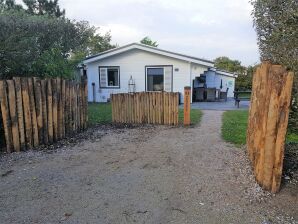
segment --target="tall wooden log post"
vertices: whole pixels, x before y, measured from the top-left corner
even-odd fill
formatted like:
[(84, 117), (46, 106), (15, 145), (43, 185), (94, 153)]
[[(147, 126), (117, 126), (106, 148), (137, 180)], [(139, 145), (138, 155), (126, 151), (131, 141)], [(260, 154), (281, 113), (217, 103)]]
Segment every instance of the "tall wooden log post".
[(184, 87), (184, 125), (186, 126), (190, 125), (190, 109), (191, 93), (191, 87)]
[(261, 66), (258, 67), (253, 79), (253, 85), (249, 115), (247, 134), (247, 144), (249, 157), (251, 161), (256, 179), (262, 188), (275, 193), (279, 191), (281, 182), (284, 152), (284, 145), (287, 129), (290, 101), (291, 103), (291, 93), (294, 73), (288, 71), (280, 65), (273, 65), (268, 62), (264, 62)]

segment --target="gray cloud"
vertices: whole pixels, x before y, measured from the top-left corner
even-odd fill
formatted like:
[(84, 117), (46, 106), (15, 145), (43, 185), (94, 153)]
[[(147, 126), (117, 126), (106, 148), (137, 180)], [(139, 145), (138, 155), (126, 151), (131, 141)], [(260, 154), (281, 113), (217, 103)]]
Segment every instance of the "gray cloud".
[(164, 0), (160, 1), (146, 0), (110, 0), (106, 1), (100, 0), (86, 0), (82, 1), (66, 0), (60, 0), (61, 6), (66, 9), (67, 16), (73, 19), (80, 20), (87, 20), (92, 24), (100, 27), (103, 32), (110, 30), (112, 35), (112, 41), (121, 45), (139, 41), (143, 37), (148, 35), (159, 43), (159, 47), (170, 50), (210, 59), (224, 55), (241, 61), (246, 65), (252, 64), (259, 61), (259, 55), (257, 47), (256, 36), (255, 32), (252, 26), (252, 20), (250, 14), (252, 8), (248, 0), (210, 0), (206, 1), (200, 0)]

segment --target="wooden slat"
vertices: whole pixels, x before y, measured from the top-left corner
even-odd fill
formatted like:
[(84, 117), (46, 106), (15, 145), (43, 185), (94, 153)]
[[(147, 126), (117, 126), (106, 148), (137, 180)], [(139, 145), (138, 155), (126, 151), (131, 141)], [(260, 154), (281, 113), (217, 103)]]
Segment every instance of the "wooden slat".
[(47, 111), (48, 131), (48, 139), (49, 143), (53, 143), (54, 139), (54, 132), (53, 115), (53, 99), (52, 84), (52, 80), (50, 79), (48, 80), (47, 81)]
[(57, 79), (53, 79), (52, 82), (52, 99), (53, 117), (53, 135), (54, 141), (57, 141), (59, 136), (58, 135), (58, 98), (57, 83)]
[(12, 151), (13, 147), (13, 143), (11, 126), (11, 122), (10, 118), (8, 101), (7, 90), (7, 86), (6, 81), (4, 81), (0, 80), (0, 97), (1, 109), (3, 124), (4, 129), (5, 137), (7, 152), (9, 153)]
[(62, 137), (62, 107), (61, 90), (61, 79), (59, 78), (57, 78), (56, 81), (57, 100), (57, 139), (61, 139)]
[(12, 130), (12, 135), (13, 145), (14, 151), (19, 152), (20, 150), (20, 143), (19, 132), (18, 119), (16, 101), (15, 87), (14, 80), (7, 80), (8, 92), (9, 107), (10, 113), (11, 122)]
[(74, 132), (76, 129), (76, 121), (75, 123), (76, 115), (76, 103), (75, 88), (75, 84), (73, 81), (72, 86), (71, 92), (72, 98), (72, 131)]
[(21, 150), (25, 150), (26, 148), (25, 130), (24, 123), (24, 114), (23, 110), (22, 93), (21, 84), (21, 80), (19, 77), (15, 77), (14, 79), (15, 81), (16, 99), (17, 108), (18, 120), (19, 131), (20, 141), (20, 146)]
[(65, 131), (65, 135), (68, 135), (69, 133), (69, 104), (70, 106), (69, 97), (69, 81), (66, 81), (65, 86), (65, 100), (64, 117)]
[(41, 84), (39, 79), (35, 78), (34, 81), (34, 88), (35, 98), (36, 114), (37, 120), (38, 132), (39, 142), (42, 143), (44, 142), (43, 137), (44, 130), (43, 129), (43, 120), (42, 103), (41, 88)]
[(43, 142), (44, 144), (48, 144), (49, 143), (48, 132), (48, 118), (47, 101), (47, 82), (46, 80), (42, 80), (40, 81), (41, 87), (41, 93), (42, 111), (42, 118), (43, 128), (42, 132), (43, 138)]
[(32, 122), (33, 140), (33, 146), (36, 147), (39, 145), (39, 139), (38, 128), (37, 121), (36, 110), (36, 106), (34, 94), (34, 85), (33, 78), (28, 78), (28, 87), (30, 102), (31, 121)]
[(27, 148), (32, 148), (33, 144), (33, 137), (32, 124), (31, 119), (32, 121), (31, 115), (30, 104), (30, 100), (28, 86), (28, 79), (26, 78), (21, 78), (22, 97), (23, 103), (23, 107), (25, 126), (25, 134), (26, 144)]
[(61, 138), (64, 138), (65, 136), (65, 107), (66, 91), (66, 82), (65, 80), (61, 80), (61, 113), (60, 111), (61, 115)]
[(70, 81), (69, 84), (69, 113), (68, 111), (69, 115), (68, 114), (69, 118), (68, 125), (69, 134), (73, 132), (73, 120), (72, 122), (73, 116), (73, 82)]

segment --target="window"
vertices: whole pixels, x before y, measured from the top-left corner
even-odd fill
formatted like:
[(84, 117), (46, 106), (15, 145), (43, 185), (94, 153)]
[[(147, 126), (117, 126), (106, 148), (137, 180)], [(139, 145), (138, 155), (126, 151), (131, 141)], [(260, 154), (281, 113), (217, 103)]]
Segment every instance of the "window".
[(99, 73), (100, 83), (100, 87), (105, 88), (120, 88), (120, 72), (119, 67), (99, 67)]
[(147, 91), (163, 91), (164, 89), (164, 68), (160, 67), (158, 68), (147, 68)]

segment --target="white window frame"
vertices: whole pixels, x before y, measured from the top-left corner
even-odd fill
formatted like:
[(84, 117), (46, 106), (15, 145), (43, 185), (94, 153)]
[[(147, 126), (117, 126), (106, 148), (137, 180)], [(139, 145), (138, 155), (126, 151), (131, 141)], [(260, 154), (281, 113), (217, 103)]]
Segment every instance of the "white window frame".
[[(107, 70), (106, 73), (106, 85), (105, 87), (101, 86), (99, 87), (102, 88), (120, 88), (120, 66), (99, 66), (99, 81), (100, 79), (100, 75), (101, 77), (100, 70), (100, 69), (105, 68)], [(108, 82), (108, 70), (110, 69), (117, 69), (118, 71), (118, 85), (116, 86), (110, 86)]]

